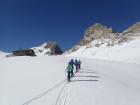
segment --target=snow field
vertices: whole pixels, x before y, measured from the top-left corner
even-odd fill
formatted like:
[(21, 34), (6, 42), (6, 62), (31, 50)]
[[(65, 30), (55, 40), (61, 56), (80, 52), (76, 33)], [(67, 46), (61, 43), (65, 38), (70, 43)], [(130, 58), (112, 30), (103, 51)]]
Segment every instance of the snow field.
[(82, 62), (82, 66), (81, 70), (77, 73), (75, 75), (72, 79), (70, 83), (66, 81), (65, 72), (66, 67), (68, 62), (71, 58), (75, 58), (76, 57), (56, 56), (42, 56), (38, 57), (11, 57), (1, 60), (0, 65), (0, 83), (2, 87), (0, 87), (0, 93), (2, 93), (0, 96), (0, 104), (3, 105), (95, 105), (140, 105), (140, 83), (139, 85), (140, 78), (139, 76), (140, 72), (140, 65), (126, 63), (114, 62), (110, 61), (93, 59), (85, 58), (80, 58)]
[[(72, 54), (67, 54), (67, 56), (83, 57), (90, 58), (105, 60), (115, 61), (122, 62), (133, 63), (140, 64), (140, 48), (139, 46), (140, 42), (140, 38), (139, 38), (137, 39), (136, 39), (132, 41), (123, 43), (124, 44), (118, 44), (114, 46), (107, 46), (103, 45), (99, 47), (94, 47), (86, 48), (86, 46), (81, 47), (80, 49), (75, 52), (70, 53)], [(94, 41), (89, 44), (90, 46), (91, 44), (91, 47)]]

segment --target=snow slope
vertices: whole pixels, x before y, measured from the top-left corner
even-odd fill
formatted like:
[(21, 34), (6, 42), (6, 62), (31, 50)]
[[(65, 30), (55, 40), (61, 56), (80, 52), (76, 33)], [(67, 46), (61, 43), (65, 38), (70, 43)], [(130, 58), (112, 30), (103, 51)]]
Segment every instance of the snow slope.
[(40, 57), (14, 57), (3, 59), (0, 63), (0, 85), (1, 83), (0, 92), (0, 105), (140, 105), (140, 83), (139, 85), (140, 78), (139, 73), (140, 75), (140, 65), (123, 63), (118, 63), (109, 61), (89, 59), (90, 58), (81, 58), (82, 64), (82, 69), (72, 78), (72, 82), (69, 83), (65, 81), (65, 70), (67, 62), (72, 59), (64, 56), (42, 56)]
[(140, 43), (140, 38), (137, 37), (137, 39), (127, 42), (121, 44), (117, 44), (113, 46), (106, 46), (106, 44), (104, 44), (99, 47), (95, 47), (95, 44), (97, 44), (97, 41), (92, 41), (88, 46), (84, 46), (80, 47), (80, 49), (76, 51), (66, 55), (70, 56), (83, 57), (98, 59), (109, 60), (114, 61), (118, 61), (132, 63), (136, 63), (140, 64), (140, 45), (139, 47)]
[(0, 52), (0, 59), (6, 58), (5, 57), (8, 53), (1, 51)]

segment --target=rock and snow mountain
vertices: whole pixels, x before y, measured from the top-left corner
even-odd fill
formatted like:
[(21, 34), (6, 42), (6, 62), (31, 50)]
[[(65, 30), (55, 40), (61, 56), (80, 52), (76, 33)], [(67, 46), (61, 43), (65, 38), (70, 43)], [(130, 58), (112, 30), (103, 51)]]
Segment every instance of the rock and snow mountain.
[(30, 48), (34, 50), (35, 54), (35, 55), (39, 56), (40, 55), (53, 55), (62, 54), (63, 51), (60, 49), (59, 45), (55, 42), (46, 42), (45, 44), (44, 42), (41, 46)]
[[(0, 51), (0, 58), (3, 57), (7, 56), (6, 57), (16, 56), (31, 56), (36, 55), (36, 56), (51, 55), (59, 55), (63, 53), (63, 52), (59, 46), (56, 42), (48, 41), (50, 42), (46, 42), (39, 46), (30, 48), (31, 49), (19, 50), (12, 51), (14, 52), (10, 54), (11, 53), (7, 53)], [(32, 51), (33, 49), (33, 55), (32, 53), (29, 55), (30, 51)]]
[(117, 61), (121, 61), (135, 63), (140, 63), (140, 46), (139, 48), (140, 40), (140, 22), (138, 22), (122, 32), (123, 33), (116, 33), (113, 29), (98, 23), (86, 29), (83, 39), (78, 43), (80, 44), (75, 45), (72, 49), (65, 53), (68, 55), (73, 56), (91, 57), (89, 58), (92, 58), (101, 59)]
[[(107, 27), (100, 24), (97, 24), (89, 28), (85, 33), (86, 33), (84, 37), (74, 50), (73, 49), (69, 51), (70, 54), (59, 56), (44, 56), (30, 57), (26, 56), (18, 57), (11, 57), (4, 59), (0, 59), (0, 105), (140, 105), (140, 83), (139, 85), (140, 77), (140, 65), (134, 63), (140, 63), (140, 46), (139, 48), (140, 40), (139, 38), (140, 34), (139, 22), (121, 33), (115, 33), (112, 29)], [(66, 74), (65, 70), (67, 66), (67, 64), (73, 56), (79, 57), (82, 62), (82, 66), (80, 71), (72, 78), (70, 84), (66, 80)], [(32, 48), (36, 53), (38, 55), (53, 54), (62, 50), (54, 50), (54, 44), (45, 43), (40, 46)], [(107, 61), (107, 60), (130, 61), (134, 62), (130, 64), (127, 63)], [(0, 55), (4, 55), (6, 54), (0, 51)], [(97, 59), (92, 59), (90, 58), (99, 58)]]

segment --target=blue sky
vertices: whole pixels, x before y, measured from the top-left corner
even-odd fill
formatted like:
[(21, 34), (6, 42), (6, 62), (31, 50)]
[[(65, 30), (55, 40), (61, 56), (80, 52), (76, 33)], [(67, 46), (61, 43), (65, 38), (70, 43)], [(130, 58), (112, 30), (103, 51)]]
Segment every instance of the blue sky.
[(37, 46), (49, 40), (58, 42), (60, 46), (64, 49), (71, 48), (74, 44), (78, 43), (83, 36), (84, 32), (85, 29), (96, 22), (101, 23), (110, 27), (111, 27), (117, 31), (120, 32), (127, 28), (129, 26), (136, 23), (136, 22), (140, 21), (140, 1), (138, 0), (0, 0), (0, 50), (10, 52), (16, 49), (22, 48), (23, 49), (29, 48), (35, 46)]

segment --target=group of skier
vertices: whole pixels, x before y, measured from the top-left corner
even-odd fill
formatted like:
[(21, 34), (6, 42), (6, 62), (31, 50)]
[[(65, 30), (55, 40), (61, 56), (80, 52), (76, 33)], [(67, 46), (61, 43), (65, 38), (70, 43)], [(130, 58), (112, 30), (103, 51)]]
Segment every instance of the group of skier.
[(81, 61), (76, 59), (75, 60), (71, 59), (68, 63), (66, 70), (67, 72), (67, 80), (70, 81), (72, 79), (70, 78), (74, 76), (74, 66), (76, 71), (75, 73), (77, 73), (81, 67)]

